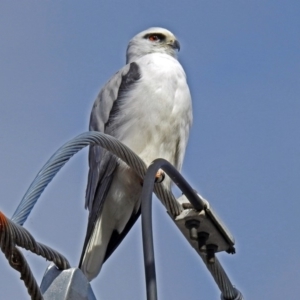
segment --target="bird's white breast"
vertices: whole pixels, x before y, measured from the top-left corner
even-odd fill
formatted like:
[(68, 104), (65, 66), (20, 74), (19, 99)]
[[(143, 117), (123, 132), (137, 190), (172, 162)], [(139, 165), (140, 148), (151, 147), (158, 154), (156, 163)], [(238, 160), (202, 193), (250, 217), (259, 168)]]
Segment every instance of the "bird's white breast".
[[(189, 129), (192, 117), (191, 112), (191, 98), (184, 71), (178, 61), (169, 55), (155, 53), (144, 56), (136, 61), (140, 69), (141, 77), (132, 89), (121, 102), (120, 111), (122, 111), (119, 117), (120, 130), (116, 130), (116, 137), (128, 146), (135, 152), (148, 164), (157, 157), (165, 158), (174, 164), (174, 159), (176, 144), (180, 141), (180, 149), (184, 152), (188, 136)], [(182, 160), (179, 164), (181, 166)]]

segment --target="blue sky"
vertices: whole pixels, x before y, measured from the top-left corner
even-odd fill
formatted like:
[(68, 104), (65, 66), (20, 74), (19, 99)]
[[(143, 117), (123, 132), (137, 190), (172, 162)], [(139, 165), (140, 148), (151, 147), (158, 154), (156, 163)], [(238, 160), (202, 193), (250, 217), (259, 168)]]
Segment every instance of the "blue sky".
[[(247, 299), (298, 299), (300, 294), (299, 221), (300, 203), (299, 198), (300, 144), (299, 139), (300, 117), (300, 45), (299, 41), (300, 19), (300, 1), (214, 1), (96, 1), (27, 1), (3, 0), (0, 4), (0, 154), (0, 210), (10, 217), (37, 172), (58, 147), (73, 137), (87, 130), (90, 110), (96, 95), (101, 87), (125, 62), (125, 53), (128, 41), (137, 33), (151, 26), (164, 26), (176, 34), (181, 44), (179, 58), (186, 71), (193, 99), (194, 121), (182, 173), (202, 195), (209, 200), (235, 237), (237, 254), (232, 256), (222, 252), (219, 257), (234, 284), (241, 290)], [(45, 191), (25, 225), (38, 240), (61, 251), (74, 267), (78, 263), (85, 232), (87, 214), (83, 207), (87, 172), (87, 151), (84, 150), (71, 160)], [(157, 201), (154, 206), (154, 227), (159, 299), (219, 299), (220, 293), (202, 262), (168, 218), (163, 207)], [(139, 222), (104, 267), (98, 278), (91, 283), (98, 299), (145, 299), (140, 223)], [(0, 291), (5, 299), (28, 299), (27, 292), (15, 271), (9, 268), (3, 254), (0, 258)], [(24, 252), (39, 283), (48, 264), (41, 258)]]

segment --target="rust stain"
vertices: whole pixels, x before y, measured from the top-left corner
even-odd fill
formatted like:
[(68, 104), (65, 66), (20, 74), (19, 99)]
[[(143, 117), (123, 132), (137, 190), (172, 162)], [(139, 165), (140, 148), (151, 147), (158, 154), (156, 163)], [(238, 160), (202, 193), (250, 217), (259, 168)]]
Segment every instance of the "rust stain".
[(0, 231), (3, 231), (5, 227), (7, 227), (8, 222), (6, 217), (0, 210)]

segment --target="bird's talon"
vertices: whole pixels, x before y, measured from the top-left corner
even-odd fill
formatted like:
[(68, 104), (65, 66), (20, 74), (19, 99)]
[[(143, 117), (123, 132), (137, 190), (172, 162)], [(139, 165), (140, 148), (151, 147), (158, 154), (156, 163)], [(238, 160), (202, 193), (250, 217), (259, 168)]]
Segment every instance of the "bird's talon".
[(158, 170), (157, 174), (156, 172), (155, 181), (156, 183), (160, 183), (163, 182), (164, 178), (165, 180), (165, 173), (164, 171), (160, 169), (161, 170)]

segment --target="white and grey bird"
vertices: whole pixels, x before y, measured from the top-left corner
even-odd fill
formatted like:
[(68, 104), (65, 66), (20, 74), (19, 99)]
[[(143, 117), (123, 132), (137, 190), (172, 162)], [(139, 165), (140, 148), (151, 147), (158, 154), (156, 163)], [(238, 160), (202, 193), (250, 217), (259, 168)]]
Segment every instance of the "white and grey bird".
[[(103, 132), (116, 138), (134, 151), (148, 166), (155, 158), (165, 158), (180, 171), (182, 165), (192, 119), (192, 108), (190, 92), (186, 80), (185, 72), (177, 59), (177, 50), (179, 50), (179, 43), (174, 35), (168, 30), (161, 28), (151, 28), (136, 35), (129, 43), (127, 50), (127, 64), (114, 75), (101, 90), (93, 106), (90, 119), (90, 130)], [(80, 263), (80, 267), (89, 280), (94, 279), (100, 271), (102, 265), (118, 246), (140, 215), (141, 178), (123, 162), (104, 149), (98, 146), (91, 146), (89, 152), (89, 171), (86, 195), (86, 206), (89, 210), (89, 218), (87, 231)], [(171, 189), (171, 181), (167, 177), (162, 184)]]

